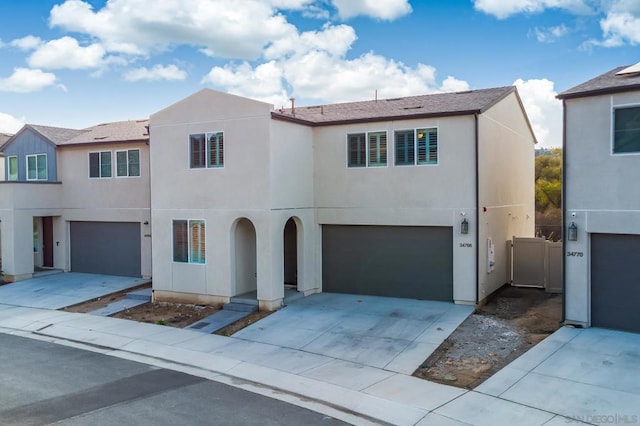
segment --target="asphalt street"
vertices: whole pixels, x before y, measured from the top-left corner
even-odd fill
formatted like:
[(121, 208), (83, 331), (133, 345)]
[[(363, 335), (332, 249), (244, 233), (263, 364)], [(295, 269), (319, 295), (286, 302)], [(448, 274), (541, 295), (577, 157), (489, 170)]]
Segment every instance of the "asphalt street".
[(179, 372), (154, 367), (93, 352), (15, 336), (0, 334), (0, 425), (46, 425), (50, 424), (73, 425), (245, 425), (340, 425), (345, 423), (318, 413), (236, 388)]

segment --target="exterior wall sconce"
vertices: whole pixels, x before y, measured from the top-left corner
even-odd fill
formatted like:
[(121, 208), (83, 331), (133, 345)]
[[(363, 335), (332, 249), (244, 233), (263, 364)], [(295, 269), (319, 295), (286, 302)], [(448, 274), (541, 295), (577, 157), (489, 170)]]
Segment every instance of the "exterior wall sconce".
[(568, 241), (577, 241), (577, 234), (578, 228), (575, 222), (573, 222), (569, 225), (568, 229), (568, 233), (567, 237)]
[(145, 225), (149, 225), (149, 221), (145, 221), (144, 224)]
[(460, 229), (461, 234), (468, 234), (469, 230), (469, 224), (466, 218), (463, 218)]

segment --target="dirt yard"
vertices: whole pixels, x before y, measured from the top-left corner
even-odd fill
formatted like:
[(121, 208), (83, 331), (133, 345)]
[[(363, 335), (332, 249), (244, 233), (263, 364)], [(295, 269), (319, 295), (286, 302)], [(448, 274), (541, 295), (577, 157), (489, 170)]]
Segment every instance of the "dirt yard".
[[(155, 303), (150, 302), (115, 314), (113, 317), (141, 322), (163, 325), (179, 328), (184, 328), (220, 310), (221, 306), (215, 306), (159, 302)], [(62, 309), (69, 312), (87, 313), (101, 308), (113, 302), (124, 299), (127, 293), (142, 288), (149, 288), (150, 284), (111, 294), (104, 297)], [(272, 312), (255, 312), (245, 317), (216, 332), (221, 335), (229, 336), (249, 325), (270, 314)]]
[(522, 288), (505, 286), (494, 294), (487, 303), (463, 322), (423, 364), (414, 372), (414, 376), (433, 381), (469, 389), (474, 388), (560, 327), (562, 296), (558, 294), (547, 294), (543, 289)]

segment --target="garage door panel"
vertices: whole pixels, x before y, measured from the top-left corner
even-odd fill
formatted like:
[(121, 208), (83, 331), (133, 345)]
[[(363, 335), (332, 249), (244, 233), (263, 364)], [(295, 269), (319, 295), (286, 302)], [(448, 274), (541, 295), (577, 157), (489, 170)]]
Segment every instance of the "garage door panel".
[(141, 255), (140, 224), (125, 222), (70, 222), (71, 251), (71, 270), (75, 272), (95, 273), (102, 274), (128, 276), (141, 276)]
[(591, 234), (591, 322), (593, 326), (640, 332), (640, 235)]
[(331, 225), (323, 225), (323, 291), (330, 292), (362, 294), (379, 296), (451, 301), (453, 297), (453, 273), (452, 232), (451, 228), (437, 227), (403, 227), (381, 226)]

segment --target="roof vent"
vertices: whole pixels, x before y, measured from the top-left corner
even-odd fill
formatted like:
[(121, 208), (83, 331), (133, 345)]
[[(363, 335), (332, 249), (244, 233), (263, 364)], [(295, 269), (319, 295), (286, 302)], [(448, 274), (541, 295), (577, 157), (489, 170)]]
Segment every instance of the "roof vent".
[(404, 110), (411, 110), (420, 109), (424, 107), (420, 105), (421, 106), (415, 106), (403, 107)]
[(94, 137), (94, 140), (103, 140), (109, 138), (106, 136), (102, 136), (98, 137)]
[(640, 73), (640, 62), (636, 64), (623, 69), (622, 70), (617, 72), (616, 75), (624, 75)]

